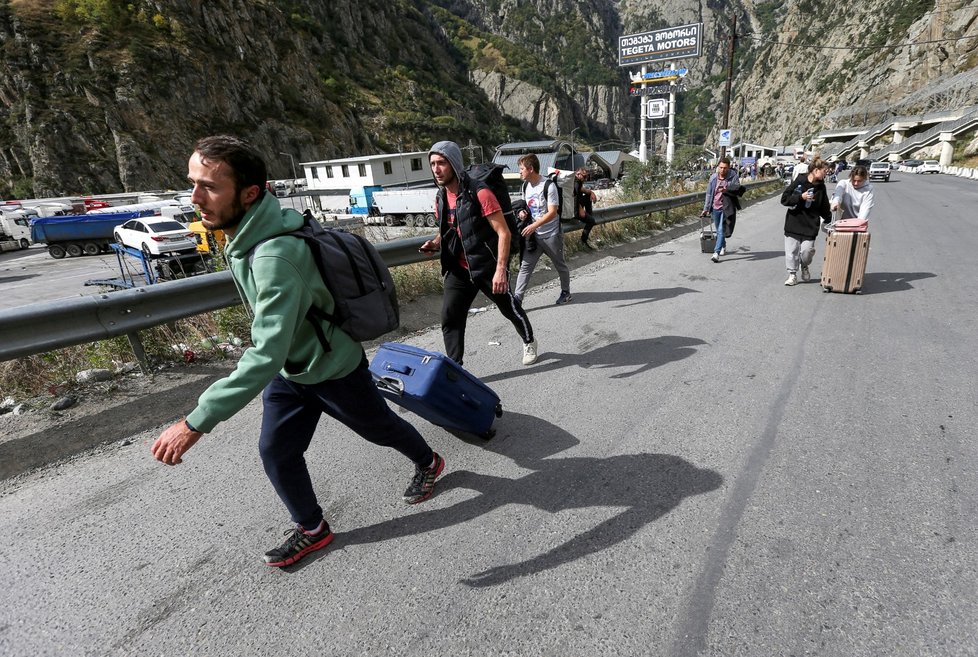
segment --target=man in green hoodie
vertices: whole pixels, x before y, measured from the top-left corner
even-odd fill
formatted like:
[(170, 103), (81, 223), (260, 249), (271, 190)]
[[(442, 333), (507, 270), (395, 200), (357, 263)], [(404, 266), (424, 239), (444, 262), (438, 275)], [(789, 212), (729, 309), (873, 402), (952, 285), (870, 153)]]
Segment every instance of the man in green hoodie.
[(362, 345), (324, 319), (321, 327), (331, 349), (325, 350), (306, 312), (312, 305), (332, 314), (334, 302), (315, 264), (309, 246), (301, 239), (282, 234), (300, 228), (304, 217), (293, 209), (282, 209), (274, 195), (266, 192), (267, 170), (262, 157), (250, 144), (229, 135), (200, 139), (189, 162), (188, 178), (193, 186), (192, 202), (198, 206), (205, 228), (223, 230), (228, 239), (225, 252), (235, 283), (253, 313), (251, 332), (253, 346), (245, 351), (232, 374), (212, 384), (200, 397), (196, 408), (184, 419), (167, 428), (152, 445), (153, 457), (168, 465), (180, 464), (184, 453), (220, 422), (229, 419), (262, 392), (263, 412), (259, 449), (266, 474), (296, 524), (282, 545), (265, 553), (264, 560), (270, 566), (286, 566), (329, 544), (333, 536), (316, 497), (304, 457), (322, 413), (333, 417), (372, 443), (397, 449), (415, 464), (415, 473), (402, 499), (409, 504), (421, 502), (433, 495), (435, 480), (444, 469), (444, 459), (434, 453), (414, 427), (392, 412), (372, 382)]

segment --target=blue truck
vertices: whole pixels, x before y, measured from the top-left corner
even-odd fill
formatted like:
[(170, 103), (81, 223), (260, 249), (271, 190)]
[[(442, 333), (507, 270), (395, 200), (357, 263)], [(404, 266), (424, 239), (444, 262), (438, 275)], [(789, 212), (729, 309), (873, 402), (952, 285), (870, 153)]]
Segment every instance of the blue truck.
[(44, 217), (33, 219), (30, 223), (32, 241), (47, 244), (50, 257), (60, 259), (66, 256), (96, 255), (109, 250), (109, 245), (114, 241), (113, 230), (126, 221), (144, 216), (145, 212), (136, 211), (105, 214), (75, 215)]

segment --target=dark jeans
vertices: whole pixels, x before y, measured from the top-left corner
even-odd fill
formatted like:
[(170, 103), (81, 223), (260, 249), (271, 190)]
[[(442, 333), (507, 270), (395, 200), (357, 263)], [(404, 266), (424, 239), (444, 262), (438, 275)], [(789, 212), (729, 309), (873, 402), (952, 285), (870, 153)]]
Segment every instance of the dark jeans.
[(511, 321), (523, 342), (528, 343), (533, 341), (533, 333), (531, 324), (519, 300), (514, 297), (511, 288), (504, 294), (493, 294), (491, 280), (474, 283), (467, 272), (452, 270), (445, 276), (443, 302), (441, 319), (446, 355), (460, 365), (463, 361), (465, 329), (469, 310), (477, 294), (481, 291), (498, 307), (502, 315)]
[(417, 430), (391, 410), (373, 383), (364, 358), (359, 366), (347, 376), (313, 385), (304, 385), (289, 381), (279, 375), (268, 384), (262, 394), (263, 412), (259, 449), (266, 474), (276, 492), (287, 508), (293, 521), (307, 529), (315, 529), (324, 516), (315, 494), (304, 456), (322, 414), (326, 414), (342, 423), (369, 442), (395, 449), (421, 467), (426, 467), (432, 462), (433, 452)]
[(578, 218), (584, 225), (581, 236), (581, 242), (587, 243), (591, 231), (595, 225), (595, 220), (590, 211), (586, 211), (583, 217), (578, 214)]

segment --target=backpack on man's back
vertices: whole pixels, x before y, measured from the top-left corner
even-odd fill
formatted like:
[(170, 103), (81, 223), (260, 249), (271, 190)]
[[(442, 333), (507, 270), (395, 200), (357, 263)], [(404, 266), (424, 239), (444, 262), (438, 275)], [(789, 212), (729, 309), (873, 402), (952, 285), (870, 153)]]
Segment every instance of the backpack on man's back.
[(519, 251), (519, 240), (520, 236), (515, 215), (512, 204), (503, 174), (506, 165), (492, 163), (474, 164), (466, 168), (465, 172), (470, 182), (470, 192), (472, 196), (472, 201), (475, 207), (482, 208), (475, 196), (479, 187), (484, 186), (492, 192), (501, 208), (508, 228), (511, 234), (510, 257), (516, 255)]
[[(314, 306), (310, 307), (306, 317), (312, 325), (325, 351), (332, 350), (320, 323), (326, 321), (341, 329), (358, 342), (375, 339), (399, 327), (399, 309), (395, 286), (388, 267), (373, 245), (363, 237), (343, 230), (324, 228), (318, 221), (306, 219), (301, 228), (284, 234), (302, 239), (309, 245), (315, 263), (324, 283), (334, 300), (333, 314)], [(259, 246), (267, 240), (262, 240), (250, 250), (248, 257), (251, 262)]]
[[(549, 187), (552, 185), (556, 187), (558, 200), (557, 205), (558, 209), (557, 220), (573, 218), (574, 214), (569, 204), (565, 207), (564, 198), (564, 188), (568, 182), (574, 180), (574, 172), (555, 169), (543, 177), (545, 181), (541, 197), (547, 200)], [(524, 182), (522, 188), (522, 197), (525, 198), (528, 183)]]

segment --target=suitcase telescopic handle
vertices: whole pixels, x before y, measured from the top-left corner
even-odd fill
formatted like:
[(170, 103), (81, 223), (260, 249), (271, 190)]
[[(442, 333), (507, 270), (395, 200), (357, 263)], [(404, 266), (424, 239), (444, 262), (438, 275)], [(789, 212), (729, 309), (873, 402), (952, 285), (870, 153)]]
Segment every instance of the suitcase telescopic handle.
[(404, 391), (404, 382), (394, 377), (386, 377), (378, 377), (375, 381), (376, 386), (381, 389), (403, 397)]

